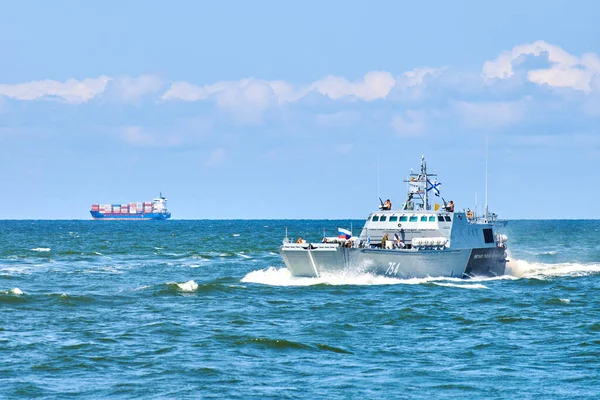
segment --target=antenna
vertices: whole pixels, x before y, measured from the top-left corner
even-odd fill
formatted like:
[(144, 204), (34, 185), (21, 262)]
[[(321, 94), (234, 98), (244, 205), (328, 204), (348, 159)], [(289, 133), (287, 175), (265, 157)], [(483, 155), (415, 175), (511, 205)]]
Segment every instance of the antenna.
[(488, 217), (488, 136), (486, 133), (486, 143), (485, 164), (485, 211), (484, 209), (485, 214), (485, 218), (487, 221)]
[(378, 152), (377, 159), (377, 197), (380, 198), (380, 167), (379, 158), (379, 154)]

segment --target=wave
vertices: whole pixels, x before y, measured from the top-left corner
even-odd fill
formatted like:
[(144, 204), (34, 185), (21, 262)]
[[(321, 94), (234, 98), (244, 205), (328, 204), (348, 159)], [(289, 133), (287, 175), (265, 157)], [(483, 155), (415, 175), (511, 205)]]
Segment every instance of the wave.
[(34, 248), (32, 249), (31, 250), (31, 251), (42, 252), (48, 252), (52, 250), (49, 248)]
[(16, 287), (8, 290), (1, 290), (0, 293), (1, 294), (21, 295), (25, 294), (24, 293), (22, 290)]
[(198, 285), (195, 281), (191, 280), (183, 283), (178, 283), (176, 284), (179, 289), (184, 292), (192, 292), (198, 289)]

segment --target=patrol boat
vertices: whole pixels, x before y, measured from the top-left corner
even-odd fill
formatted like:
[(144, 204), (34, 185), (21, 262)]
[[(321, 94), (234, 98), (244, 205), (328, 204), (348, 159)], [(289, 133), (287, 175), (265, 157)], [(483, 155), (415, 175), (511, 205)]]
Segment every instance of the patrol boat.
[(434, 204), (433, 210), (430, 205), (430, 193), (440, 196), (436, 174), (428, 174), (425, 159), (422, 155), (420, 173), (411, 173), (406, 181), (408, 188), (407, 199), (401, 209), (393, 210), (381, 204), (378, 211), (369, 214), (359, 237), (352, 237), (347, 230), (340, 229), (339, 237), (325, 238), (319, 243), (308, 243), (303, 240), (295, 244), (286, 236), (279, 250), (286, 266), (294, 277), (318, 277), (325, 273), (348, 272), (368, 273), (403, 278), (446, 277), (470, 278), (476, 276), (490, 277), (504, 275), (507, 259), (506, 235), (495, 234), (494, 225), (468, 218), (466, 211), (454, 211), (454, 206)]

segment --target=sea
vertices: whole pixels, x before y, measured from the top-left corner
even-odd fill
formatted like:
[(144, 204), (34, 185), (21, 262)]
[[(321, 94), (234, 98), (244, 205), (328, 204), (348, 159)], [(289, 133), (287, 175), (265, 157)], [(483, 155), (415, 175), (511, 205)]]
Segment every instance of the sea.
[(509, 265), (505, 276), (464, 280), (450, 278), (398, 279), (355, 272), (311, 278), (292, 278), (277, 251), (285, 235), (319, 241), (323, 234), (334, 235), (338, 227), (360, 229), (360, 220), (28, 221), (0, 221), (0, 398), (169, 399), (173, 398), (278, 399), (496, 399), (583, 399), (600, 398), (600, 220), (512, 220), (500, 231), (508, 236)]

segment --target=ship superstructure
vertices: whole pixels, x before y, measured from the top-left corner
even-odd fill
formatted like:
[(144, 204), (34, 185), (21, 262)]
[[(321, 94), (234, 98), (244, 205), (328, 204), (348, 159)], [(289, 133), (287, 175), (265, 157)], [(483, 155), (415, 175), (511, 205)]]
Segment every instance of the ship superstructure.
[[(348, 270), (406, 278), (412, 277), (443, 276), (455, 277), (496, 276), (504, 274), (506, 263), (506, 236), (495, 234), (493, 224), (470, 220), (466, 211), (454, 211), (454, 205), (447, 203), (440, 196), (440, 185), (435, 174), (428, 174), (424, 157), (422, 157), (420, 172), (411, 173), (406, 181), (408, 188), (407, 198), (400, 209), (388, 209), (383, 203), (378, 210), (369, 214), (359, 236), (343, 235), (324, 239), (319, 243), (292, 243), (286, 234), (280, 253), (287, 267), (294, 276), (317, 277), (324, 273)], [(432, 208), (429, 201), (432, 196), (440, 197), (444, 205), (435, 204)]]
[(125, 204), (93, 204), (90, 211), (91, 215), (94, 220), (165, 220), (170, 218), (171, 214), (167, 208), (167, 203), (168, 199), (161, 194), (150, 202), (133, 202)]

